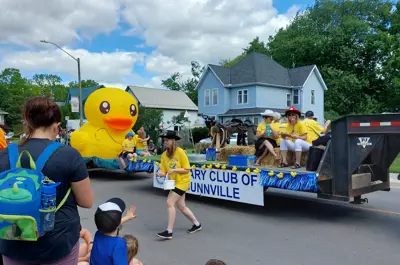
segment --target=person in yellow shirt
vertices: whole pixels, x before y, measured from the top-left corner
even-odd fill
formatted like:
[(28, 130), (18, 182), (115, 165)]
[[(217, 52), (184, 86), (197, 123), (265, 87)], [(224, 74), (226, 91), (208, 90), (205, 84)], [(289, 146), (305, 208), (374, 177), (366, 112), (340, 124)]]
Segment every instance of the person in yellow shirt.
[(132, 132), (128, 132), (125, 139), (122, 144), (122, 157), (124, 158), (128, 158), (130, 161), (133, 157), (137, 157), (137, 155), (135, 152), (135, 148), (136, 144), (134, 139), (134, 135)]
[(157, 234), (158, 237), (165, 239), (172, 239), (173, 231), (176, 215), (176, 211), (175, 207), (176, 205), (183, 215), (191, 221), (194, 225), (186, 232), (191, 233), (197, 232), (203, 228), (191, 211), (186, 205), (185, 200), (185, 193), (189, 190), (191, 181), (190, 163), (186, 152), (181, 148), (176, 146), (176, 141), (181, 139), (176, 133), (175, 131), (167, 131), (165, 134), (160, 136), (163, 140), (166, 149), (161, 156), (160, 171), (156, 173), (156, 177), (163, 177), (167, 176), (169, 180), (175, 180), (175, 188), (171, 190), (168, 196), (166, 205), (168, 210), (168, 226), (166, 231)]
[(266, 157), (269, 151), (274, 157), (276, 161), (280, 159), (274, 150), (277, 146), (276, 140), (279, 135), (276, 127), (271, 124), (275, 116), (274, 112), (270, 110), (265, 110), (264, 113), (260, 113), (264, 121), (258, 125), (257, 130), (256, 136), (258, 139), (255, 144), (257, 161), (256, 161), (255, 166), (259, 166), (262, 160)]
[(136, 150), (136, 154), (140, 156), (150, 156), (152, 155), (148, 152), (147, 141), (151, 138), (149, 137), (145, 137), (145, 132), (143, 128), (142, 128), (137, 132), (139, 133), (135, 136)]
[(290, 107), (285, 113), (285, 115), (288, 119), (288, 124), (285, 132), (281, 132), (282, 139), (280, 144), (280, 148), (282, 157), (282, 162), (279, 167), (288, 167), (287, 158), (287, 150), (294, 151), (296, 160), (295, 164), (292, 168), (294, 169), (302, 167), (300, 166), (302, 152), (308, 152), (309, 148), (312, 146), (311, 143), (307, 142), (307, 128), (302, 121), (299, 120), (301, 113), (300, 111), (293, 107)]
[(281, 118), (282, 119), (280, 114), (276, 112), (274, 118), (274, 120), (271, 125), (273, 129), (273, 130), (278, 131), (278, 137), (276, 140), (277, 146), (279, 147), (282, 139), (281, 134), (282, 132), (286, 132), (287, 124), (287, 120), (285, 116), (281, 122)]
[(314, 146), (315, 141), (319, 139), (321, 136), (321, 134), (326, 134), (331, 123), (329, 119), (325, 124), (323, 128), (316, 120), (313, 111), (307, 111), (305, 114), (305, 118), (303, 121), (307, 128), (307, 142), (312, 143)]
[(5, 136), (5, 134), (2, 128), (0, 128), (0, 150), (2, 150), (6, 148), (8, 146), (7, 143)]

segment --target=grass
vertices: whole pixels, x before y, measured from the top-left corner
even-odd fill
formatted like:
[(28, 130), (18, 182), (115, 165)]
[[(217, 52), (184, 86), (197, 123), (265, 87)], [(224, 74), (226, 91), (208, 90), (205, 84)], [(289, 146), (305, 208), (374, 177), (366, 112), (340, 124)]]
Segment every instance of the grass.
[(393, 173), (400, 173), (400, 156), (399, 154), (392, 164), (390, 168), (390, 172)]

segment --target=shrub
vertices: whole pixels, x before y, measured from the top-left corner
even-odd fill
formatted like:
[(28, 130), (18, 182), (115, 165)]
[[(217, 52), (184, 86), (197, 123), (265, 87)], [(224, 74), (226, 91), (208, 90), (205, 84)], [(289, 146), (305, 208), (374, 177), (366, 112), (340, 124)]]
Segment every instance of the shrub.
[(208, 137), (209, 133), (209, 131), (207, 127), (197, 127), (192, 129), (192, 132), (194, 143), (197, 143), (201, 140)]

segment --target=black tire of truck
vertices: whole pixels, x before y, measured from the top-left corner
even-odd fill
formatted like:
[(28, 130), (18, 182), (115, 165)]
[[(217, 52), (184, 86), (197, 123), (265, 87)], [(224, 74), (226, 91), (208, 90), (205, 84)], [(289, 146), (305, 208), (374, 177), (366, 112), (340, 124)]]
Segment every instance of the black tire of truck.
[(398, 179), (399, 181), (400, 179), (400, 175), (399, 173), (397, 177)]

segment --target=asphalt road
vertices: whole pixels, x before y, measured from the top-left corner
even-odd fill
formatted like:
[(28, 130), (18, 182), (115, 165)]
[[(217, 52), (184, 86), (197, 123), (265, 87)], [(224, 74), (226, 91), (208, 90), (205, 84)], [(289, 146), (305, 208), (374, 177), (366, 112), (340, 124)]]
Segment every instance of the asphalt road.
[[(209, 258), (220, 258), (230, 265), (248, 264), (279, 265), (306, 265), (397, 264), (400, 259), (400, 203), (400, 182), (393, 183), (394, 188), (389, 192), (378, 192), (368, 195), (369, 203), (360, 206), (347, 203), (338, 203), (316, 199), (314, 194), (287, 192), (272, 189), (266, 192), (264, 207), (255, 206), (192, 196), (188, 198), (187, 203), (203, 225), (203, 230), (194, 234), (185, 233), (191, 225), (178, 211), (173, 240), (167, 241), (160, 241), (155, 234), (166, 229), (167, 221), (167, 213), (165, 208), (166, 192), (152, 187), (151, 175), (142, 174), (131, 177), (126, 175), (111, 174), (107, 172), (91, 172), (91, 178), (95, 193), (95, 206), (116, 195), (122, 198), (128, 203), (137, 205), (137, 219), (123, 226), (121, 234), (130, 233), (138, 237), (140, 244), (140, 251), (138, 257), (146, 265), (172, 264), (177, 265), (204, 265)], [(82, 225), (94, 233), (95, 229), (93, 218), (95, 208), (88, 210), (81, 210)]]

